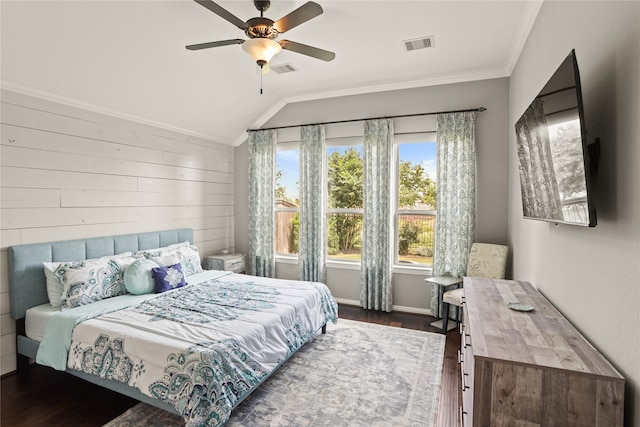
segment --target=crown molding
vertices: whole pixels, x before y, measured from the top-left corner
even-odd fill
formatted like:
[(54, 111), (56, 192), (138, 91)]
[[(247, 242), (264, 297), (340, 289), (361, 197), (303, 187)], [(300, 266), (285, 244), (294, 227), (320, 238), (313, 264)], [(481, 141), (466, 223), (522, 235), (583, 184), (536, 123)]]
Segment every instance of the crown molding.
[(526, 8), (519, 25), (518, 26), (518, 32), (514, 38), (510, 56), (507, 62), (506, 70), (509, 76), (511, 75), (520, 56), (530, 33), (537, 18), (539, 12), (545, 0), (537, 0), (535, 1), (528, 1), (525, 6)]

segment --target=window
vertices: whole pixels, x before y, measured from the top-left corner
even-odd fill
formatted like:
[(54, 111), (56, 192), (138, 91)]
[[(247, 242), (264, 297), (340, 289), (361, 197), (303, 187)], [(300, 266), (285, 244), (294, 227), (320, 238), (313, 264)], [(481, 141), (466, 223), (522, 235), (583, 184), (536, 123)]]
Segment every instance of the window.
[(327, 147), (327, 254), (329, 259), (348, 261), (359, 261), (361, 257), (363, 209), (363, 168), (362, 145), (355, 146), (337, 146)]
[(432, 266), (435, 224), (436, 187), (436, 142), (420, 142), (418, 143), (398, 143), (396, 150), (396, 198), (395, 202), (396, 210), (395, 220), (396, 240), (396, 264), (419, 266)]
[[(393, 171), (394, 180), (390, 197), (393, 201), (394, 211), (394, 232), (391, 236), (395, 249), (394, 265), (427, 268), (432, 266), (435, 228), (436, 154), (435, 132), (396, 135), (394, 146)], [(363, 216), (363, 161), (361, 137), (327, 139), (327, 167), (326, 172), (327, 260), (359, 263), (361, 259)], [(300, 213), (299, 206), (299, 170), (300, 166), (299, 145), (297, 141), (278, 144), (276, 156), (276, 203), (275, 210), (276, 254), (283, 256), (296, 256), (298, 252), (298, 237)]]
[(276, 155), (275, 200), (275, 231), (276, 235), (275, 242), (275, 254), (294, 255), (298, 253), (299, 209), (299, 150), (296, 145), (293, 149), (291, 146), (283, 145), (278, 147)]

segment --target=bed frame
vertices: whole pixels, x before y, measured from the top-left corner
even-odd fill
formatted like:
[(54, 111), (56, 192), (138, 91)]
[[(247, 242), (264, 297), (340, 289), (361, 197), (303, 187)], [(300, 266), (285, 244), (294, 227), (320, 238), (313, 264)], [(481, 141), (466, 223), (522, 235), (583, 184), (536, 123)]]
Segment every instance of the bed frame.
[[(28, 367), (30, 358), (35, 359), (40, 343), (27, 337), (25, 331), (26, 309), (49, 302), (42, 262), (71, 261), (78, 261), (117, 254), (161, 247), (186, 241), (193, 242), (193, 229), (180, 229), (113, 236), (30, 244), (13, 246), (8, 248), (9, 277), (11, 317), (16, 320), (17, 373), (25, 372)], [(179, 415), (175, 408), (166, 402), (158, 400), (144, 394), (137, 389), (121, 382), (105, 379), (76, 370), (66, 369), (66, 372), (90, 382), (170, 412)], [(273, 370), (236, 402), (235, 408), (287, 360), (284, 360)], [(322, 334), (326, 333), (326, 323), (321, 328)]]
[[(136, 252), (140, 250), (157, 248), (186, 241), (193, 242), (193, 229), (176, 229), (163, 231), (72, 240), (20, 245), (8, 247), (8, 256), (11, 317), (16, 320), (17, 369), (20, 374), (28, 368), (30, 358), (35, 359), (40, 343), (25, 336), (26, 309), (49, 302), (42, 262), (77, 261), (128, 252)], [(98, 377), (79, 371), (67, 369), (66, 372), (93, 383), (176, 414), (177, 412), (171, 405), (145, 395), (135, 388), (123, 383)]]

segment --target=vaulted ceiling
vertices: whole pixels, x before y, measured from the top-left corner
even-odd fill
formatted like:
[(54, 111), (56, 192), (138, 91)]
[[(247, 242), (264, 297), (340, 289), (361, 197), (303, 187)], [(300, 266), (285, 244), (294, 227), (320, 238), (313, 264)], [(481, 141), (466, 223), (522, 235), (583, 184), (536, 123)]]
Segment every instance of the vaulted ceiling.
[[(185, 50), (186, 45), (226, 39), (247, 38), (241, 30), (192, 0), (157, 1), (143, 0), (121, 1), (17, 1), (1, 0), (0, 4), (1, 26), (1, 88), (20, 92), (235, 145), (245, 140), (247, 128), (258, 127), (288, 103), (336, 96), (509, 76), (540, 7), (541, 1), (364, 1), (318, 0), (325, 13), (279, 36), (284, 38), (335, 52), (336, 58), (329, 63), (284, 50), (271, 61), (272, 66), (291, 64), (298, 71), (279, 74), (273, 71), (261, 77), (258, 68), (239, 44), (196, 51)], [(219, 0), (218, 4), (243, 21), (260, 15), (250, 0)], [(302, 5), (304, 1), (274, 0), (264, 16), (277, 20)], [(433, 47), (408, 52), (403, 42), (433, 35)]]

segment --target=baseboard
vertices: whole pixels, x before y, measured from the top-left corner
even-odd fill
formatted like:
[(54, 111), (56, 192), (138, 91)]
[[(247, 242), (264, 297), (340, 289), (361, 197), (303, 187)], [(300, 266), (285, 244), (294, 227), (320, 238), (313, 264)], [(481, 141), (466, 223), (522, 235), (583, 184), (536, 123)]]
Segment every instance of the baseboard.
[[(433, 316), (432, 311), (429, 309), (414, 307), (405, 306), (397, 305), (392, 305), (392, 310), (394, 311), (415, 314), (417, 314)], [(360, 307), (360, 301), (358, 300), (344, 299), (340, 298), (336, 298), (336, 303), (346, 305)]]

